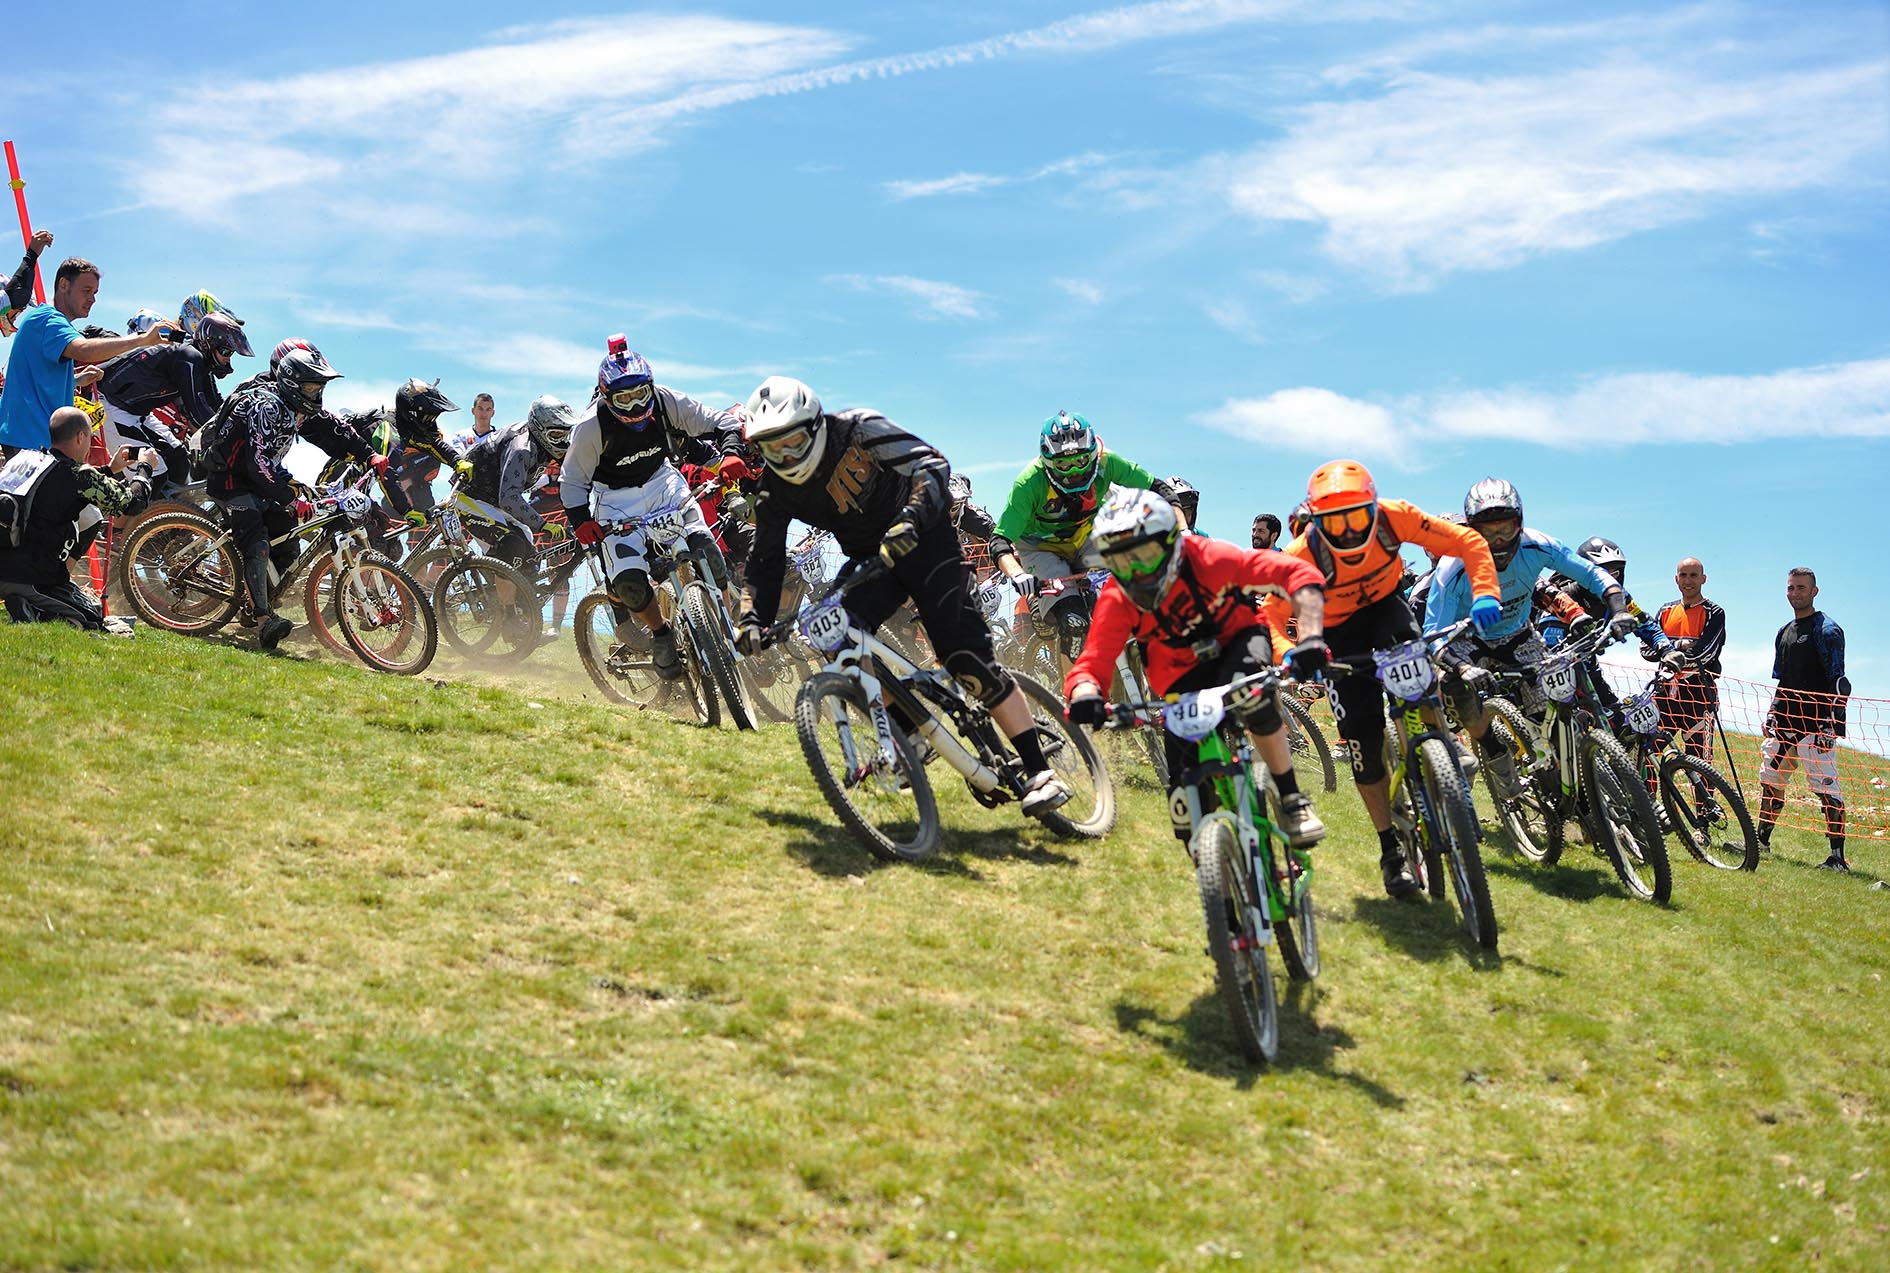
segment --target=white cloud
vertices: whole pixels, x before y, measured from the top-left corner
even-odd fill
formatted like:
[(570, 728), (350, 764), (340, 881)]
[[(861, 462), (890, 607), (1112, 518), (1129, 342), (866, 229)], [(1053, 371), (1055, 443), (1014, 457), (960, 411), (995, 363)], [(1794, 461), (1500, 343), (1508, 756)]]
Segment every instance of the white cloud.
[(1569, 450), (1647, 444), (1732, 444), (1763, 440), (1832, 437), (1890, 437), (1890, 357), (1743, 376), (1700, 376), (1674, 372), (1606, 375), (1560, 393), (1528, 388), (1451, 392), (1379, 404), (1351, 398), (1318, 387), (1298, 387), (1255, 398), (1236, 398), (1194, 418), (1202, 425), (1276, 447), (1325, 454), (1348, 453), (1402, 463), (1431, 444), (1495, 439)]
[(926, 180), (895, 180), (884, 183), (884, 188), (896, 200), (941, 196), (978, 194), (990, 189), (1016, 184), (1034, 182), (1057, 176), (1069, 176), (1100, 166), (1109, 161), (1109, 156), (1095, 152), (1087, 152), (1048, 163), (1021, 175), (1003, 175), (973, 172), (962, 172), (942, 178)]
[(986, 316), (979, 303), (984, 294), (951, 283), (900, 275), (873, 275), (848, 274), (835, 276), (834, 280), (859, 291), (897, 294), (919, 301), (923, 308), (915, 315), (922, 318), (978, 319)]
[(1105, 298), (1103, 290), (1095, 284), (1086, 280), (1066, 278), (1055, 278), (1053, 284), (1074, 300), (1086, 305), (1093, 306), (1101, 304)]
[(1713, 76), (1687, 65), (1612, 60), (1596, 66), (1545, 74), (1477, 78), (1406, 71), (1393, 75), (1381, 94), (1320, 103), (1292, 111), (1284, 138), (1220, 164), (1232, 206), (1262, 222), (1306, 222), (1322, 225), (1326, 253), (1397, 288), (1419, 287), (1452, 270), (1505, 268), (1540, 253), (1572, 250), (1699, 216), (1715, 201), (1823, 186), (1869, 171), (1887, 150), (1885, 83), (1890, 64), (1880, 61), (1786, 73)]
[(1206, 301), (1203, 306), (1203, 313), (1216, 326), (1245, 342), (1255, 345), (1265, 343), (1264, 330), (1245, 301), (1237, 298)]

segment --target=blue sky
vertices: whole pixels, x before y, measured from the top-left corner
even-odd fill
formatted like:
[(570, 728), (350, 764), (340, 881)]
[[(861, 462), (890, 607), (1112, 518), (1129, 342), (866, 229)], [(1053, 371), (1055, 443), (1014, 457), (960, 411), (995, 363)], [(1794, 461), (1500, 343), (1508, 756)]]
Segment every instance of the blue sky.
[[(806, 378), (831, 407), (872, 405), (938, 443), (994, 503), (1055, 409), (1086, 412), (1115, 450), (1203, 487), (1206, 528), (1242, 541), (1253, 512), (1290, 508), (1317, 462), (1347, 453), (1373, 464), (1383, 491), (1443, 511), (1491, 472), (1520, 485), (1534, 526), (1572, 542), (1600, 532), (1622, 542), (1643, 601), (1669, 599), (1674, 559), (1699, 554), (1732, 624), (1732, 671), (1764, 676), (1790, 565), (1815, 566), (1828, 610), (1847, 628), (1859, 691), (1890, 697), (1890, 624), (1876, 504), (1890, 474), (1890, 17), (1882, 4), (1644, 5), (1349, 0), (1142, 4), (1103, 10), (1058, 3), (535, 7), (545, 18), (521, 27), (517, 4), (325, 4), (301, 16), (184, 2), (112, 8), (110, 33), (72, 61), (37, 56), (0, 105), (0, 132), (18, 142), (35, 219), (105, 270), (97, 319), (110, 325), (208, 286), (247, 319), (261, 346), (305, 334), (346, 374), (336, 399), (365, 406), (409, 375), (437, 376), (462, 405), (485, 388), (510, 420), (541, 391), (582, 401), (606, 334), (625, 330), (668, 384), (725, 404), (774, 371)], [(10, 48), (70, 47), (68, 5), (9, 4)]]

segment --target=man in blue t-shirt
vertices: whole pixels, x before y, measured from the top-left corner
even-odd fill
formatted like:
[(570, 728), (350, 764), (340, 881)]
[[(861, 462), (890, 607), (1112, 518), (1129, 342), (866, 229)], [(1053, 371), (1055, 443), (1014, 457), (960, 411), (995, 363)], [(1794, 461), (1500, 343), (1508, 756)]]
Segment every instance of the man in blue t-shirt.
[[(102, 338), (83, 337), (74, 324), (90, 315), (99, 288), (100, 273), (93, 263), (77, 257), (64, 260), (56, 273), (52, 304), (33, 307), (20, 317), (8, 359), (4, 390), (0, 390), (0, 452), (9, 457), (20, 449), (47, 450), (50, 445), (49, 420), (56, 409), (72, 406), (79, 380), (74, 368), (91, 366), (167, 338), (173, 325), (159, 323), (143, 334)], [(88, 374), (85, 384), (97, 379), (97, 373)]]

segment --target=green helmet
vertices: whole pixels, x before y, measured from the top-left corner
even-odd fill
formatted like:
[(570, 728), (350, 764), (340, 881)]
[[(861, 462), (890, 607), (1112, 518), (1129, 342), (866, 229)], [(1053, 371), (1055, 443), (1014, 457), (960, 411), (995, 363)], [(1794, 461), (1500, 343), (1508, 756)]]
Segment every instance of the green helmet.
[(1047, 478), (1056, 489), (1066, 494), (1080, 493), (1090, 488), (1097, 476), (1102, 448), (1095, 431), (1083, 416), (1064, 410), (1045, 420), (1040, 437), (1040, 453)]

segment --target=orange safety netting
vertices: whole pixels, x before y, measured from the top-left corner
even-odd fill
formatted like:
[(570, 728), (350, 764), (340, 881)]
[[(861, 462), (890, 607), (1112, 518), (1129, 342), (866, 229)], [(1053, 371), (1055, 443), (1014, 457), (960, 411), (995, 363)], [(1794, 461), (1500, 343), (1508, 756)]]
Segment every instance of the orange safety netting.
[[(1846, 700), (1846, 732), (1835, 751), (1840, 797), (1844, 801), (1847, 838), (1854, 840), (1890, 840), (1890, 701), (1852, 696)], [(1709, 718), (1706, 728), (1711, 729), (1712, 762), (1741, 788), (1756, 820), (1758, 816), (1761, 754), (1765, 724), (1777, 687), (1720, 675), (1716, 721)], [(1785, 799), (1777, 823), (1822, 835), (1827, 831), (1822, 804), (1808, 786), (1802, 768), (1784, 778)], [(1652, 664), (1603, 663), (1610, 684), (1624, 696), (1644, 690), (1653, 678)]]

